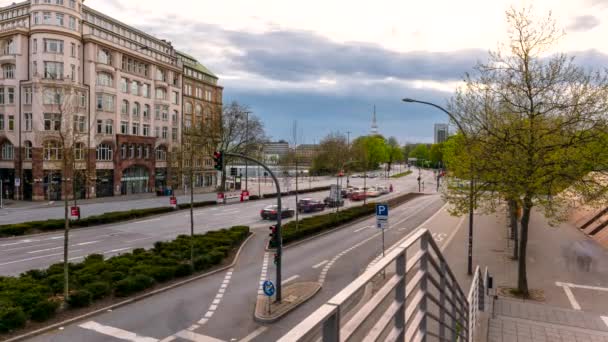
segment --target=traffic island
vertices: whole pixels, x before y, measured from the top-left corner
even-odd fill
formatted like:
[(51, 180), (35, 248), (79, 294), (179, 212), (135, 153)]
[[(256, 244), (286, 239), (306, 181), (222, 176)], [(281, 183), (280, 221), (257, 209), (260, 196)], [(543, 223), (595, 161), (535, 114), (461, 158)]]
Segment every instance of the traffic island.
[(311, 298), (321, 289), (321, 285), (317, 282), (300, 282), (283, 286), (282, 291), (282, 301), (279, 303), (274, 300), (274, 296), (270, 297), (263, 295), (258, 295), (255, 309), (254, 318), (257, 322), (264, 323), (273, 323)]

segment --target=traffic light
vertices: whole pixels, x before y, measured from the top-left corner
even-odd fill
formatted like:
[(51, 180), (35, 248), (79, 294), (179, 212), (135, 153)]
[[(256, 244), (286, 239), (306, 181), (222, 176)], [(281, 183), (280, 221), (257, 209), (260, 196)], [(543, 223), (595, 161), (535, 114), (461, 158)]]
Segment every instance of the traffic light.
[(270, 230), (269, 237), (270, 235), (269, 248), (276, 248), (277, 246), (277, 237), (278, 239), (277, 232), (277, 227), (273, 225), (269, 227)]
[(220, 152), (216, 151), (213, 153), (213, 157), (215, 165), (214, 164), (214, 169), (218, 171), (223, 171), (223, 152), (219, 151)]
[(277, 265), (278, 265), (279, 261), (279, 258), (278, 253), (275, 253), (274, 256), (274, 264)]

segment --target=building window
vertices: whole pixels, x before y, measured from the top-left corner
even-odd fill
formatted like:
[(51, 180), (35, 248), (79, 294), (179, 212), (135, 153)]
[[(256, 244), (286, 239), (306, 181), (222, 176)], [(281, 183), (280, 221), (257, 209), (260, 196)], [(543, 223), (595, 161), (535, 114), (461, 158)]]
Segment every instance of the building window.
[(74, 119), (73, 117), (74, 123), (73, 122), (74, 128), (74, 132), (79, 133), (84, 133), (86, 129), (86, 125), (85, 116), (79, 115), (74, 115)]
[(69, 0), (69, 7), (74, 9), (75, 8), (75, 4), (77, 2), (74, 0)]
[(75, 43), (71, 43), (70, 48), (70, 56), (75, 58), (76, 56), (76, 45)]
[(14, 104), (15, 102), (15, 89), (11, 87), (12, 88), (7, 88), (8, 102), (8, 104)]
[(55, 13), (56, 19), (56, 25), (60, 26), (64, 26), (64, 14), (60, 13)]
[(63, 54), (64, 48), (64, 42), (63, 40), (51, 39), (44, 39), (44, 52), (49, 53)]
[(172, 121), (173, 125), (176, 125), (178, 121), (178, 111), (176, 110), (174, 110), (172, 116)]
[(132, 126), (132, 135), (137, 135), (135, 136), (139, 135), (139, 124), (137, 123), (133, 123)]
[(142, 96), (146, 98), (150, 98), (150, 86), (147, 84), (142, 84)]
[(33, 15), (34, 20), (34, 24), (36, 25), (40, 24), (40, 13), (38, 12), (34, 12)]
[(177, 128), (172, 128), (172, 139), (173, 141), (177, 141), (178, 136), (178, 132)]
[(44, 77), (48, 79), (52, 79), (59, 80), (63, 79), (63, 63), (59, 62), (44, 62)]
[(123, 54), (122, 59), (122, 70), (132, 73), (137, 74), (148, 77), (148, 65), (135, 59), (129, 57)]
[(5, 129), (4, 118), (4, 114), (0, 114), (0, 130), (4, 130)]
[(61, 114), (57, 113), (44, 113), (44, 127), (45, 131), (60, 131), (61, 129)]
[(105, 94), (97, 94), (97, 110), (101, 110), (109, 112), (113, 112), (115, 109), (115, 98), (113, 95)]
[(37, 53), (37, 39), (33, 39), (32, 42), (32, 52), (33, 54)]
[(14, 147), (10, 141), (5, 141), (2, 146), (0, 159), (5, 160), (13, 160), (14, 156)]
[(144, 124), (143, 127), (143, 136), (149, 136), (150, 132), (150, 125), (148, 124)]
[(121, 134), (126, 135), (128, 134), (128, 122), (124, 121), (121, 121)]
[(132, 159), (135, 157), (135, 146), (132, 144), (130, 144), (129, 147), (129, 158)]
[(179, 104), (179, 92), (175, 92), (175, 91), (171, 94), (173, 94), (173, 104)]
[(139, 118), (140, 110), (140, 104), (138, 102), (134, 102), (132, 113), (134, 119), (138, 119)]
[(5, 102), (5, 97), (4, 88), (0, 87), (0, 105), (4, 104)]
[(127, 100), (123, 100), (121, 104), (121, 114), (124, 115), (128, 115), (129, 113), (129, 102)]
[(162, 120), (164, 121), (168, 121), (168, 106), (163, 106), (162, 109)]
[(150, 106), (147, 104), (145, 104), (143, 108), (143, 118), (146, 120), (150, 119), (149, 118), (150, 110)]
[(108, 144), (103, 144), (103, 143), (99, 145), (98, 146), (96, 150), (96, 159), (99, 161), (112, 161), (113, 159), (113, 152), (112, 147)]
[(186, 114), (184, 117), (184, 127), (186, 130), (191, 128), (192, 124), (192, 115), (190, 114)]
[(97, 75), (97, 85), (100, 86), (109, 87), (113, 87), (113, 78), (111, 74), (104, 72), (98, 72)]
[(97, 120), (97, 132), (98, 134), (102, 134), (103, 132), (103, 120)]
[(26, 132), (32, 131), (32, 122), (33, 124), (32, 117), (32, 113), (24, 113), (25, 129)]
[(146, 145), (144, 148), (144, 159), (149, 159), (150, 155), (150, 145)]
[(160, 138), (160, 129), (159, 127), (155, 127), (155, 136), (156, 138)]
[(121, 90), (123, 93), (127, 93), (128, 91), (128, 80), (125, 78), (121, 78), (121, 82), (120, 84)]
[(156, 70), (156, 80), (166, 82), (165, 73), (162, 69), (158, 68)]
[(61, 89), (57, 88), (45, 88), (44, 91), (43, 104), (47, 105), (49, 104), (53, 105), (53, 104), (57, 105), (62, 103), (63, 99), (63, 94)]
[(163, 127), (162, 130), (162, 139), (167, 139), (168, 135), (168, 127)]
[(127, 148), (126, 144), (122, 144), (121, 147), (121, 159), (126, 159), (127, 155)]
[(59, 142), (55, 141), (48, 141), (44, 144), (43, 151), (43, 159), (49, 161), (59, 160), (62, 159), (62, 150), (63, 150)]
[(82, 107), (86, 108), (87, 106), (87, 94), (83, 92), (82, 91), (79, 95), (80, 101), (80, 107)]
[[(155, 118), (156, 120), (160, 120), (161, 116), (161, 106), (159, 105), (155, 105)], [(3, 101), (1, 102), (0, 103), (0, 104), (4, 102)], [(1, 87), (0, 89), (2, 89)]]
[(192, 114), (192, 104), (190, 102), (186, 102), (184, 106), (184, 113), (187, 114)]
[(25, 156), (25, 160), (31, 160), (32, 158), (32, 143), (29, 141), (24, 141)]
[(113, 134), (113, 120), (109, 119), (108, 118), (105, 122), (105, 133), (109, 135)]
[(73, 30), (76, 30), (77, 28), (76, 22), (76, 18), (72, 17), (71, 15), (69, 18), (69, 28)]
[(143, 149), (142, 145), (137, 145), (137, 158), (140, 159), (143, 157)]
[(76, 80), (76, 67), (73, 63), (71, 66), (71, 80), (74, 81)]
[(28, 105), (32, 104), (32, 88), (30, 87), (25, 87), (24, 90), (24, 104)]
[(139, 95), (139, 85), (137, 81), (132, 81), (131, 86), (131, 94), (135, 95)]
[(156, 88), (156, 99), (163, 100), (167, 99), (166, 98), (166, 90), (163, 88)]
[(80, 142), (77, 142), (74, 146), (74, 157), (76, 161), (84, 160), (85, 155), (85, 151), (84, 144)]
[(13, 40), (14, 39), (7, 39), (3, 44), (3, 54), (7, 55), (11, 55), (16, 53), (15, 48), (15, 44)]
[(159, 161), (166, 161), (166, 157), (167, 153), (166, 148), (162, 146), (159, 146), (156, 150), (156, 160)]
[(14, 79), (15, 77), (15, 65), (13, 64), (3, 64), (2, 67), (3, 77), (6, 79)]
[(52, 23), (52, 13), (50, 12), (43, 12), (43, 22), (44, 24), (51, 25)]
[(15, 127), (14, 126), (14, 115), (8, 115), (8, 129), (9, 131), (13, 131)]

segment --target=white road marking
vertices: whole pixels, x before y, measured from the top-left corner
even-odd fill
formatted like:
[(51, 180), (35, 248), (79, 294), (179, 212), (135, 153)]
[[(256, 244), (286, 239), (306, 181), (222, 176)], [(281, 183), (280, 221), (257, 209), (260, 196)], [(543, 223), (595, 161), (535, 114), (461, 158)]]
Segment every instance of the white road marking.
[(260, 326), (259, 328), (255, 330), (251, 333), (242, 339), (239, 340), (239, 342), (248, 342), (252, 340), (261, 334), (268, 329), (268, 328), (264, 326)]
[(567, 284), (558, 285), (557, 286), (558, 282), (556, 282), (557, 287), (558, 286), (562, 286), (569, 301), (574, 310), (581, 310), (581, 306), (580, 305), (576, 300), (570, 288)]
[(144, 238), (140, 238), (132, 240), (124, 241), (127, 243), (129, 243), (139, 241), (151, 239), (158, 238), (156, 237), (148, 237)]
[(124, 330), (110, 326), (100, 324), (94, 321), (90, 321), (79, 325), (79, 327), (86, 329), (95, 331), (99, 333), (123, 340), (137, 342), (157, 342), (158, 339), (150, 337), (140, 336), (135, 333)]
[(608, 326), (608, 317), (606, 316), (600, 316), (600, 317), (604, 323)]
[(108, 251), (102, 253), (105, 254), (111, 253), (127, 250), (133, 248), (131, 247), (123, 247), (125, 248), (121, 248)]
[(159, 341), (160, 342), (170, 342), (175, 340), (177, 338), (174, 336), (170, 336), (166, 338)]
[(604, 287), (590, 286), (586, 285), (582, 285), (570, 283), (556, 282), (556, 285), (559, 286), (567, 286), (573, 288), (578, 288), (591, 290), (604, 291), (608, 291), (608, 288)]
[(207, 323), (209, 319), (213, 316), (214, 312), (218, 309), (219, 304), (228, 285), (234, 271), (232, 267), (226, 274), (222, 283), (219, 288), (215, 298), (212, 303), (209, 307), (204, 317), (197, 322), (202, 325)]
[(327, 263), (328, 261), (329, 260), (325, 260), (311, 267), (315, 269), (320, 267)]
[(263, 283), (267, 278), (267, 270), (268, 266), (269, 254), (267, 251), (264, 255), (263, 259), (262, 268), (260, 276), (260, 279), (258, 287), (258, 295), (260, 296), (264, 295), (262, 287)]
[(193, 331), (199, 328), (200, 326), (196, 324), (195, 324), (191, 325), (191, 326), (187, 328), (187, 330), (192, 331)]
[(73, 246), (80, 246), (94, 244), (100, 242), (99, 240), (95, 241), (89, 241), (76, 244)]
[(366, 226), (359, 228), (354, 231), (354, 233), (356, 233), (365, 229), (373, 227), (374, 226)]
[(34, 248), (46, 246), (55, 244), (52, 242), (47, 242), (49, 243), (36, 244), (38, 245), (24, 246), (7, 249), (4, 249), (0, 252), (8, 252), (18, 250)]
[(159, 218), (154, 218), (156, 219), (152, 219), (140, 221), (135, 222), (133, 222), (137, 224), (151, 222), (158, 221), (162, 220)]
[(32, 251), (26, 252), (29, 254), (41, 253), (42, 252), (54, 250), (61, 249), (64, 247), (62, 246), (57, 247), (49, 248), (45, 249)]
[(4, 244), (0, 245), (0, 247), (10, 246), (15, 245), (23, 244), (25, 243), (36, 242), (40, 240), (26, 239), (25, 240), (21, 240), (18, 242)]
[(199, 342), (223, 342), (223, 340), (218, 339), (208, 336), (200, 334), (190, 331), (186, 330), (182, 330), (176, 334), (176, 336), (190, 341)]
[[(38, 259), (45, 258), (53, 256), (61, 255), (64, 253), (62, 252), (58, 253), (57, 253), (39, 256), (23, 259), (2, 263), (0, 265), (1, 266), (17, 263), (34, 260)], [(70, 252), (76, 252), (81, 251), (83, 250), (75, 250), (73, 251)]]
[(454, 229), (448, 238), (443, 245), (439, 246), (442, 253), (446, 248), (447, 248), (457, 233), (460, 229), (465, 220), (465, 219), (464, 215), (460, 220), (456, 227), (456, 229)]
[(282, 281), (282, 284), (285, 284), (294, 280), (300, 277), (298, 276), (300, 275), (295, 275), (293, 276), (292, 276)]

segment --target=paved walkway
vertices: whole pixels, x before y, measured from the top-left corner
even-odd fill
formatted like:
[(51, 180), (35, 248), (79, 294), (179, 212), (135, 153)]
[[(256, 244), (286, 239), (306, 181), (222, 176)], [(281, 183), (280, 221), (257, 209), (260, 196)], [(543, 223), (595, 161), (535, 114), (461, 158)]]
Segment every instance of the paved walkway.
[[(494, 308), (487, 335), (490, 341), (595, 341), (608, 342), (608, 252), (579, 231), (571, 223), (564, 223), (552, 228), (540, 212), (533, 212), (530, 225), (527, 260), (528, 276), (528, 283), (531, 290), (538, 290), (544, 297), (544, 301), (540, 302), (530, 300), (508, 299), (499, 295)], [(474, 223), (473, 264), (487, 267), (494, 279), (494, 288), (515, 288), (517, 283), (517, 261), (512, 260), (513, 241), (508, 238), (505, 214), (499, 213), (495, 215), (476, 215)], [(444, 253), (450, 266), (463, 289), (469, 290), (471, 279), (467, 274), (468, 219), (461, 227)], [(578, 264), (576, 250), (577, 246), (584, 246), (585, 254), (591, 256), (592, 262), (589, 270), (583, 265)]]

